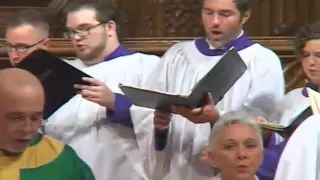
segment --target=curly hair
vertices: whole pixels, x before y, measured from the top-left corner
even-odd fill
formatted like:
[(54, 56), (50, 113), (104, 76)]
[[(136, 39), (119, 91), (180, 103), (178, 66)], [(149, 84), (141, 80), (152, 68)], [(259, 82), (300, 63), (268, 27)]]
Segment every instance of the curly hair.
[(294, 49), (297, 56), (300, 57), (303, 49), (308, 41), (313, 40), (320, 40), (320, 22), (316, 22), (314, 23), (305, 25), (298, 30), (295, 37), (294, 44)]

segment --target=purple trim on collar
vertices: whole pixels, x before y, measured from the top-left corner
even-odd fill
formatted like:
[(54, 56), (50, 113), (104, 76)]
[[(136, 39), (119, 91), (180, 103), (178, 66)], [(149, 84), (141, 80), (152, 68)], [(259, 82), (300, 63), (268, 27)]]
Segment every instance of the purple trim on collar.
[(305, 86), (302, 90), (302, 95), (305, 97), (310, 97), (308, 95), (307, 88)]
[(131, 55), (135, 53), (135, 52), (130, 51), (125, 48), (121, 45), (119, 47), (114, 50), (111, 54), (104, 59), (104, 61), (108, 61), (122, 56)]
[(302, 90), (302, 95), (306, 97), (310, 97), (308, 95), (307, 87), (308, 87), (316, 91), (318, 91), (318, 86), (312, 83), (307, 83), (306, 88), (305, 86)]
[(243, 34), (238, 38), (234, 40), (233, 40), (222, 49), (210, 49), (210, 47), (207, 41), (206, 42), (206, 38), (203, 38), (195, 40), (195, 44), (198, 50), (203, 54), (207, 56), (220, 56), (226, 53), (230, 48), (234, 46), (237, 50), (238, 51), (242, 50), (254, 44), (255, 43), (250, 40), (249, 40), (247, 36)]

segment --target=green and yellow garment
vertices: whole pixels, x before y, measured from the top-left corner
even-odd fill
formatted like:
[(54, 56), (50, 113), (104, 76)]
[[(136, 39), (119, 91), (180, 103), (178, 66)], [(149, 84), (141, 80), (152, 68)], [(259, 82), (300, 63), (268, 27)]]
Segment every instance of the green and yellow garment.
[(7, 156), (0, 152), (0, 180), (95, 180), (94, 176), (90, 168), (79, 158), (74, 150), (70, 147), (50, 137), (38, 134), (36, 138), (32, 141), (30, 145), (21, 155), (17, 157)]

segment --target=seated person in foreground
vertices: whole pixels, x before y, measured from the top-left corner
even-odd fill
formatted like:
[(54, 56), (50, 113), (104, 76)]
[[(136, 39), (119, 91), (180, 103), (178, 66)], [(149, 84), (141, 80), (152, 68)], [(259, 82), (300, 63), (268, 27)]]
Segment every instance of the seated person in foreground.
[(42, 114), (45, 100), (43, 87), (37, 78), (28, 72), (17, 68), (10, 68), (0, 71), (0, 93), (1, 97), (0, 104), (0, 179), (3, 180), (93, 180), (95, 179), (90, 169), (77, 155), (73, 149), (52, 138), (39, 134), (38, 131), (42, 123)]
[(246, 113), (238, 111), (234, 111), (222, 115), (213, 127), (210, 135), (208, 148), (203, 153), (202, 160), (217, 169), (218, 173), (212, 180), (259, 180), (255, 175), (257, 168), (261, 165), (263, 154), (263, 142), (260, 127), (255, 122), (256, 118)]

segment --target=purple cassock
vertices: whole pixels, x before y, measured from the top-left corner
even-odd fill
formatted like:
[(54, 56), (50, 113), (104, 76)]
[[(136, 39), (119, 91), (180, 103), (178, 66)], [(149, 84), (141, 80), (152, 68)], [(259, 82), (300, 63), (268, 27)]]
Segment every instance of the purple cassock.
[(261, 165), (258, 169), (256, 175), (258, 176), (259, 180), (273, 180), (275, 175), (278, 163), (280, 159), (280, 157), (287, 143), (287, 139), (282, 142), (276, 145), (275, 142), (275, 134), (273, 134), (268, 145), (265, 149), (264, 154), (263, 161)]
[[(115, 93), (115, 103), (114, 110), (108, 110), (107, 113), (108, 121), (112, 123), (120, 124), (126, 126), (130, 128), (133, 128), (133, 124), (131, 120), (130, 112), (129, 110), (132, 104), (124, 95)], [(121, 45), (119, 47), (108, 56), (105, 59), (105, 61), (110, 61), (116, 58), (120, 57), (134, 54), (134, 52), (132, 52), (126, 49)]]

